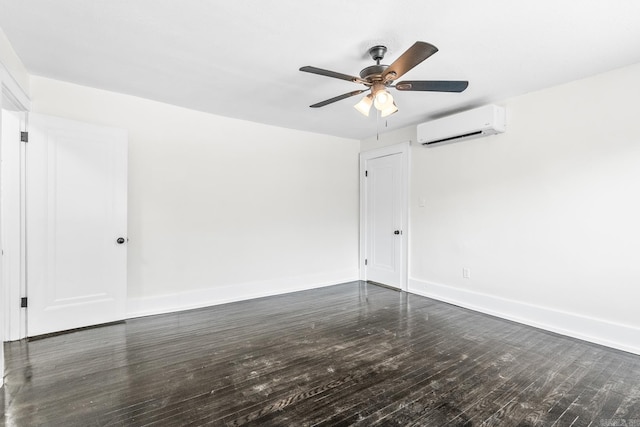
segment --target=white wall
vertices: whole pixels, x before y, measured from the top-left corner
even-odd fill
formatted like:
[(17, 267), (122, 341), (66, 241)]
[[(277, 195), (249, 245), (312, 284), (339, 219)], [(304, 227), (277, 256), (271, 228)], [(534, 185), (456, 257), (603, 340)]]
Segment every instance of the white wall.
[[(639, 64), (600, 75), (500, 102), (508, 111), (508, 126), (506, 134), (436, 147), (413, 146), (410, 211), (410, 290), (417, 293), (640, 354), (640, 176), (640, 123), (637, 106), (640, 94)], [(415, 128), (407, 128), (384, 142), (393, 143), (409, 138), (415, 141)], [(381, 144), (371, 138), (362, 142), (363, 151)], [(462, 279), (462, 268), (470, 268), (471, 279)], [(418, 204), (420, 197), (428, 202), (422, 209)]]
[(384, 133), (366, 139), (361, 141), (361, 147), (362, 151), (371, 150), (403, 142), (414, 142), (417, 140), (416, 135), (416, 126), (409, 126), (407, 127)]
[(291, 130), (216, 116), (143, 99), (37, 77), (31, 79), (32, 111), (127, 129), (129, 133), (129, 314), (137, 315), (205, 305), (355, 280), (358, 276), (358, 163), (359, 141)]

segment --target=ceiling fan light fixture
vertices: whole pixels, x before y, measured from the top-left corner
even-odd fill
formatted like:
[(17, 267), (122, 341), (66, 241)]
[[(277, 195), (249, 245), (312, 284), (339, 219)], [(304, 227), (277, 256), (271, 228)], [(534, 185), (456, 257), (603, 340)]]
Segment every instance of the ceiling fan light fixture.
[(368, 94), (368, 95), (364, 97), (354, 106), (359, 112), (368, 117), (369, 115), (370, 110), (373, 103), (373, 98), (371, 94)]
[(381, 117), (387, 117), (393, 114), (398, 111), (398, 108), (394, 101), (391, 105), (391, 106), (384, 108), (386, 109), (381, 110)]
[(383, 111), (393, 106), (394, 102), (392, 95), (388, 91), (384, 90), (380, 90), (375, 94), (374, 101), (374, 105), (377, 110)]
[(405, 74), (437, 52), (437, 48), (431, 44), (423, 41), (417, 41), (389, 65), (382, 65), (381, 61), (385, 55), (387, 48), (381, 45), (374, 46), (369, 51), (370, 56), (377, 63), (361, 70), (358, 77), (311, 66), (300, 67), (300, 71), (311, 73), (364, 85), (365, 89), (355, 90), (309, 106), (313, 108), (318, 108), (366, 92), (370, 93), (359, 101), (354, 107), (365, 116), (369, 116), (372, 105), (381, 113), (376, 112), (376, 117), (387, 117), (397, 112), (398, 108), (389, 90), (393, 88), (400, 91), (429, 92), (461, 92), (465, 90), (469, 83), (465, 81), (423, 80), (401, 81), (393, 84)]

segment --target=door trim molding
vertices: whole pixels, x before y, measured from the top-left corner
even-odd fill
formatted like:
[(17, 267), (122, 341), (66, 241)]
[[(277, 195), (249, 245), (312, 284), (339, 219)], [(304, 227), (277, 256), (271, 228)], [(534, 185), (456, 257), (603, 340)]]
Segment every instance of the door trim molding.
[[(25, 271), (26, 260), (25, 255), (25, 168), (26, 144), (19, 142), (19, 136), (16, 132), (13, 140), (5, 141), (0, 141), (2, 148), (2, 155), (6, 154), (5, 149), (7, 144), (17, 144), (17, 164), (13, 165), (17, 170), (17, 174), (7, 175), (4, 170), (0, 171), (3, 190), (17, 191), (16, 197), (11, 197), (5, 194), (2, 195), (4, 205), (2, 209), (0, 226), (3, 249), (6, 253), (2, 258), (1, 265), (2, 274), (0, 276), (3, 297), (2, 306), (4, 310), (3, 321), (3, 340), (8, 341), (18, 340), (26, 337), (26, 310), (20, 307), (20, 298), (26, 296)], [(4, 127), (5, 113), (16, 113), (18, 117), (20, 130), (25, 129), (26, 113), (22, 111), (12, 111), (2, 108), (2, 125)], [(7, 229), (7, 220), (11, 218), (19, 222), (18, 228), (13, 231), (18, 233), (11, 238), (6, 235)], [(8, 166), (7, 159), (3, 159), (3, 165)], [(13, 213), (8, 218), (3, 215)]]
[(367, 239), (366, 230), (366, 196), (365, 169), (366, 161), (377, 158), (397, 154), (401, 154), (401, 185), (402, 189), (401, 202), (402, 212), (401, 216), (402, 222), (403, 237), (401, 247), (401, 285), (400, 289), (403, 291), (408, 291), (409, 245), (409, 198), (408, 200), (409, 188), (410, 158), (410, 141), (366, 151), (360, 153), (359, 169), (360, 185), (360, 221), (359, 244), (359, 274), (360, 280), (367, 281), (366, 274), (365, 259)]
[[(2, 306), (0, 324), (0, 342), (21, 339), (26, 337), (26, 318), (23, 310), (19, 309), (17, 300), (12, 300), (4, 297), (11, 294), (21, 294), (24, 290), (24, 226), (21, 231), (21, 238), (22, 246), (20, 255), (21, 271), (21, 282), (18, 289), (10, 288), (11, 284), (7, 283), (3, 280), (5, 264), (3, 259), (0, 263), (0, 292), (3, 296), (0, 302)], [(26, 127), (27, 115), (31, 108), (31, 101), (25, 90), (16, 80), (6, 66), (0, 60), (0, 105), (3, 109), (15, 111), (24, 114), (20, 128)], [(24, 143), (20, 148), (22, 155), (20, 169), (21, 181), (10, 185), (21, 185), (21, 197), (24, 201)], [(24, 225), (24, 218), (20, 219)], [(24, 206), (19, 207), (23, 211)]]
[(25, 91), (16, 80), (6, 66), (0, 60), (0, 76), (1, 102), (1, 106), (6, 109), (10, 109), (20, 111), (31, 111), (31, 100)]

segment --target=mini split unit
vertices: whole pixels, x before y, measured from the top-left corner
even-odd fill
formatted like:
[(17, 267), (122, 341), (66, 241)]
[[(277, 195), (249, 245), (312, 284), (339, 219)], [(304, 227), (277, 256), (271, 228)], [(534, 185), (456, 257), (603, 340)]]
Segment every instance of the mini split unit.
[(494, 105), (489, 105), (455, 114), (417, 125), (417, 141), (423, 145), (432, 145), (449, 143), (492, 135), (505, 132), (505, 108)]

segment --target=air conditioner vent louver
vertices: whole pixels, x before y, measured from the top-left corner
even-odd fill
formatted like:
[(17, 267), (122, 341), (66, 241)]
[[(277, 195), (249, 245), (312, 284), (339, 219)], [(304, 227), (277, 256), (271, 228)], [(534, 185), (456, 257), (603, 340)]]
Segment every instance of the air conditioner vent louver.
[(424, 123), (417, 126), (417, 141), (423, 145), (431, 145), (448, 143), (501, 133), (505, 132), (505, 108), (494, 105), (488, 105), (476, 109), (470, 110)]
[(470, 139), (466, 137), (469, 137), (482, 134), (482, 131), (477, 131), (473, 132), (457, 136), (454, 136), (437, 140), (432, 141), (423, 143), (423, 145), (427, 145), (439, 143), (456, 140), (464, 138), (468, 139)]

